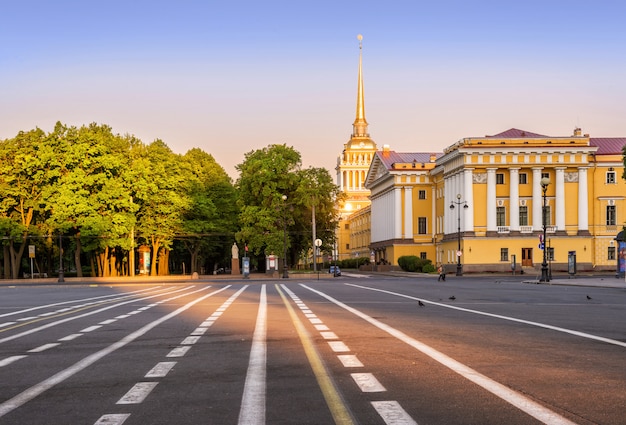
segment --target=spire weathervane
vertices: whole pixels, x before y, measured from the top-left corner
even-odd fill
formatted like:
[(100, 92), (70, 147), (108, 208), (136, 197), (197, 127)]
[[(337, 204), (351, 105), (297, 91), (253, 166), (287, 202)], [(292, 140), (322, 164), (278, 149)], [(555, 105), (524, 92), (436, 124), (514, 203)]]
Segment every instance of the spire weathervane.
[(358, 33), (357, 38), (359, 41), (359, 58), (358, 81), (357, 103), (356, 110), (356, 118), (353, 124), (353, 137), (368, 137), (367, 130), (368, 125), (365, 116), (365, 112), (363, 88), (362, 67), (362, 42), (363, 36)]

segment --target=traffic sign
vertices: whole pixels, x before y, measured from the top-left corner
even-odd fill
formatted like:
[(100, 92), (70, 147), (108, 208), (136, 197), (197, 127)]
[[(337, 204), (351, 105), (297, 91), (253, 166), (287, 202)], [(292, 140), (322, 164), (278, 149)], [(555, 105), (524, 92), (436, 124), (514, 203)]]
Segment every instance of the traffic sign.
[(462, 251), (460, 250), (459, 249), (456, 253), (457, 257), (461, 257), (462, 255)]
[(538, 246), (540, 250), (544, 250), (544, 243), (540, 243)]

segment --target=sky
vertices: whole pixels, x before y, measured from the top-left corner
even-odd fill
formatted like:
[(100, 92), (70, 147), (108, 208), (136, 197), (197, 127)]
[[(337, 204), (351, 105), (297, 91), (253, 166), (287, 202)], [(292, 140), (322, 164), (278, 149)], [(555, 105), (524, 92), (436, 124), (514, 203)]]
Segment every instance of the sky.
[(372, 140), (399, 152), (439, 152), (464, 137), (479, 137), (515, 128), (551, 136), (570, 136), (576, 126), (593, 137), (626, 137), (626, 2), (619, 0), (528, 0), (523, 2), (506, 0), (318, 1), (117, 0), (97, 1), (0, 0), (0, 140), (37, 127), (52, 132), (56, 121), (75, 127), (95, 123), (110, 125), (116, 134), (133, 134), (147, 144), (159, 138), (178, 154), (197, 147), (211, 154), (235, 180), (238, 176), (235, 166), (243, 161), (245, 153), (274, 144), (287, 144), (302, 154), (303, 167), (325, 167), (334, 178), (337, 159), (350, 137), (355, 117), (359, 50), (358, 34), (363, 34), (363, 73), (366, 116)]

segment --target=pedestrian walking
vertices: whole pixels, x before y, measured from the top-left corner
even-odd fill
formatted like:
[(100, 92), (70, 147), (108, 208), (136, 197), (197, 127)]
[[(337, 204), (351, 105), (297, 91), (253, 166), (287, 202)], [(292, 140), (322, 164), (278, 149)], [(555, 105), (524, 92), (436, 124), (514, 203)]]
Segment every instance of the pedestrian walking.
[(446, 280), (445, 273), (444, 269), (442, 265), (439, 265), (438, 269), (437, 269), (439, 274), (438, 281), (444, 281)]

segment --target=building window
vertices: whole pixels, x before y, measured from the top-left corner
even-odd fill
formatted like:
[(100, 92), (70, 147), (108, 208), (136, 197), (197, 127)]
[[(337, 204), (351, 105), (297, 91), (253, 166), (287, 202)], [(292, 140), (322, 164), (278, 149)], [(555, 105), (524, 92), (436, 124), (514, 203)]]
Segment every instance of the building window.
[(427, 253), (425, 252), (420, 252), (420, 258), (424, 260), (427, 259)]
[(616, 207), (613, 205), (608, 205), (606, 208), (606, 225), (608, 226), (612, 226), (616, 225)]
[(607, 260), (615, 260), (616, 258), (616, 250), (614, 246), (610, 246), (609, 248), (608, 246), (607, 256)]
[(606, 184), (615, 184), (616, 182), (616, 174), (614, 171), (610, 171), (606, 173)]
[(425, 200), (426, 198), (426, 191), (424, 190), (419, 190), (418, 194), (418, 198), (421, 200)]
[(345, 230), (349, 230), (349, 223), (346, 223), (344, 226), (344, 228)]
[(520, 206), (519, 209), (519, 225), (522, 226), (528, 226), (528, 210), (527, 206)]
[(547, 261), (554, 261), (554, 248), (552, 247), (547, 247), (546, 257)]
[(508, 248), (501, 248), (500, 257), (500, 261), (505, 261), (503, 262), (509, 261), (509, 253)]
[(506, 226), (506, 208), (504, 207), (497, 207), (496, 212), (496, 216), (497, 226)]
[(427, 234), (427, 221), (426, 217), (418, 217), (418, 234)]
[(541, 178), (544, 179), (542, 178), (546, 178), (550, 179), (550, 174), (548, 173), (541, 173)]
[(350, 248), (350, 244), (346, 244), (346, 250), (349, 250)]
[(527, 174), (525, 173), (520, 173), (519, 176), (519, 184), (527, 184)]
[(504, 175), (503, 173), (496, 173), (496, 184), (500, 184), (501, 185), (505, 184), (505, 180)]

